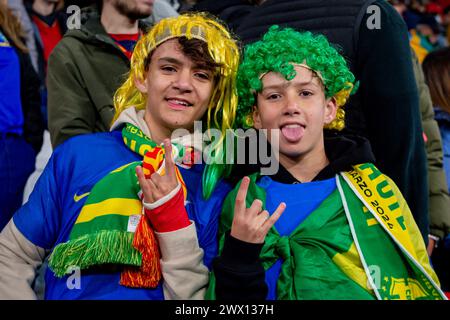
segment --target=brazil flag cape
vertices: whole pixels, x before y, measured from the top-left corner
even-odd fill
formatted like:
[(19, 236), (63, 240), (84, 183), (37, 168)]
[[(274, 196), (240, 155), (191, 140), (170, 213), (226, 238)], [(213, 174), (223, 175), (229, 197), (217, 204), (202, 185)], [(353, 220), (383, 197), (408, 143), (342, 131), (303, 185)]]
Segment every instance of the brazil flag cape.
[[(337, 189), (288, 236), (280, 236), (274, 226), (267, 235), (260, 256), (264, 269), (269, 269), (278, 259), (282, 259), (282, 266), (277, 282), (277, 298), (290, 300), (305, 299), (368, 299), (391, 300), (441, 300), (446, 298), (440, 289), (437, 277), (430, 265), (424, 242), (407, 205), (395, 184), (370, 163), (353, 166), (353, 170), (336, 175)], [(234, 205), (239, 185), (228, 196), (224, 203), (219, 231), (219, 253), (223, 249), (225, 233), (230, 230), (234, 212)], [(261, 199), (265, 209), (266, 191), (256, 184), (259, 174), (253, 174), (250, 179), (246, 202), (248, 208), (255, 199)], [(207, 298), (215, 299), (215, 278), (212, 272)]]

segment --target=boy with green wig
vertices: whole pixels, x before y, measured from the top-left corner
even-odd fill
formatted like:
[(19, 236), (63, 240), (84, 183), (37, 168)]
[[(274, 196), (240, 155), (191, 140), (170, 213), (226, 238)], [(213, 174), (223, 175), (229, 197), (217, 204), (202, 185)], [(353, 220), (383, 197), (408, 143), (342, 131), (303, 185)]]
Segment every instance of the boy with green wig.
[(279, 134), (279, 150), (273, 150), (279, 163), (279, 171), (271, 176), (264, 176), (257, 172), (246, 176), (227, 197), (223, 208), (219, 230), (220, 254), (213, 264), (214, 271), (209, 288), (210, 297), (222, 299), (445, 299), (435, 273), (430, 265), (423, 240), (404, 199), (395, 184), (373, 165), (374, 160), (368, 141), (360, 137), (336, 134), (344, 125), (344, 104), (355, 88), (355, 78), (348, 68), (345, 60), (324, 36), (272, 26), (260, 41), (246, 47), (237, 78), (239, 100), (238, 107), (241, 126), (267, 130), (268, 141), (275, 134)]

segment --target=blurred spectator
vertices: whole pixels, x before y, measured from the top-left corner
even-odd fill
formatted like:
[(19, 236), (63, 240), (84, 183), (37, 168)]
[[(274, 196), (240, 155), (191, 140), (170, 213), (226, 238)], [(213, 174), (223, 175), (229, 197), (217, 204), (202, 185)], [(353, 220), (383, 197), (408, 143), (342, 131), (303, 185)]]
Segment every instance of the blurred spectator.
[(429, 208), (430, 230), (428, 249), (429, 256), (433, 252), (437, 239), (444, 239), (446, 235), (450, 233), (450, 198), (443, 165), (443, 150), (441, 138), (438, 125), (435, 119), (435, 115), (429, 89), (425, 81), (424, 73), (416, 55), (412, 50), (413, 60), (413, 67), (419, 93), (419, 102), (422, 124), (427, 155), (428, 176), (429, 188)]
[(206, 11), (218, 16), (221, 20), (226, 21), (229, 28), (234, 31), (241, 23), (245, 16), (251, 12), (254, 8), (255, 1), (247, 0), (239, 0), (215, 1), (203, 0), (205, 1), (199, 1), (190, 9), (193, 11)]
[(46, 80), (48, 59), (55, 46), (62, 38), (67, 29), (67, 16), (64, 9), (64, 0), (26, 0), (26, 9), (32, 21), (33, 25), (35, 41), (37, 47), (38, 57), (38, 73), (41, 83), (40, 89), (41, 99), (41, 111), (47, 127), (47, 95)]
[(447, 39), (447, 43), (450, 44), (450, 5), (446, 7), (445, 8), (443, 11), (443, 15), (442, 22), (445, 29)]
[(151, 24), (153, 24), (159, 22), (160, 20), (168, 17), (177, 16), (179, 15), (177, 11), (175, 10), (173, 6), (166, 1), (162, 0), (155, 0), (153, 6), (152, 14), (148, 18), (144, 19), (146, 21)]
[[(444, 167), (447, 177), (447, 183), (450, 187), (450, 46), (430, 53), (425, 59), (422, 65), (427, 83), (430, 89), (431, 98), (435, 108), (435, 117), (439, 125), (440, 131), (442, 137), (444, 153)], [(435, 268), (440, 278), (442, 287), (446, 291), (450, 291), (450, 234), (439, 243), (432, 256), (432, 260)], [(450, 210), (447, 207), (447, 212)]]
[[(428, 214), (428, 181), (425, 148), (423, 139), (417, 87), (414, 76), (407, 30), (403, 20), (385, 0), (343, 0), (338, 3), (306, 0), (299, 1), (289, 0), (268, 0), (257, 6), (253, 5), (253, 1), (247, 1), (251, 9), (249, 13), (240, 17), (240, 22), (236, 21), (234, 30), (245, 44), (256, 41), (273, 24), (325, 34), (331, 42), (340, 46), (349, 63), (351, 70), (360, 82), (360, 86), (355, 95), (351, 97), (346, 107), (346, 133), (361, 135), (369, 139), (379, 168), (394, 180), (405, 197), (424, 238), (428, 242), (429, 223)], [(379, 29), (370, 25), (373, 20), (373, 11), (367, 11), (368, 5), (375, 5), (379, 10)], [(196, 4), (195, 9), (200, 10), (208, 4), (212, 5), (219, 2), (205, 0)], [(210, 12), (222, 18), (223, 9)]]
[(5, 0), (0, 0), (0, 141), (0, 231), (4, 227), (16, 210), (21, 206), (24, 187), (28, 177), (33, 171), (35, 167), (35, 158), (42, 145), (43, 133), (43, 123), (39, 108), (39, 82), (30, 60), (19, 20), (15, 17), (7, 7)]
[(439, 25), (434, 16), (430, 15), (423, 15), (414, 30), (410, 30), (410, 44), (413, 49), (418, 57), (420, 63), (422, 63), (426, 55), (430, 52), (436, 49), (443, 47), (447, 45), (445, 37), (443, 35), (443, 31), (441, 26)]
[(191, 11), (194, 5), (200, 1), (192, 0), (183, 0), (179, 1), (175, 0), (166, 0), (164, 1), (175, 2), (173, 1), (178, 2), (179, 6), (177, 10), (181, 13), (188, 11)]
[(23, 0), (7, 0), (8, 6), (16, 17), (20, 20), (22, 29), (26, 35), (26, 44), (29, 51), (30, 58), (33, 66), (36, 72), (38, 72), (38, 55), (36, 46), (35, 41), (33, 28), (32, 23), (26, 11)]
[(48, 122), (53, 148), (67, 139), (76, 135), (109, 130), (114, 112), (112, 96), (123, 80), (123, 76), (129, 71), (130, 60), (135, 43), (148, 26), (142, 22), (138, 24), (138, 20), (149, 16), (152, 12), (152, 1), (143, 2), (138, 0), (103, 0), (99, 4), (83, 9), (82, 13), (81, 30), (69, 30), (50, 56), (48, 70)]
[(430, 91), (432, 101), (435, 108), (435, 117), (438, 122), (442, 138), (444, 150), (444, 166), (447, 176), (447, 182), (450, 186), (450, 46), (430, 53), (426, 58), (423, 63), (424, 72)]
[[(421, 18), (421, 7), (416, 2), (413, 6), (410, 2), (411, 1), (400, 0), (388, 0), (388, 1), (396, 10), (402, 17), (404, 20), (407, 26), (408, 30), (414, 29), (419, 22)], [(408, 2), (409, 6), (407, 4)]]

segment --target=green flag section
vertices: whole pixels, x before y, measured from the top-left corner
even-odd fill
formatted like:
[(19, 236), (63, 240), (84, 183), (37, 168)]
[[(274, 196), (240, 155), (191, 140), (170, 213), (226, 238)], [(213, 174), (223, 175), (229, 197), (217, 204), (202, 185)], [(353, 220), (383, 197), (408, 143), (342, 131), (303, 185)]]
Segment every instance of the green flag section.
[(140, 266), (142, 262), (141, 253), (132, 246), (134, 233), (128, 231), (130, 217), (140, 217), (142, 210), (142, 205), (138, 195), (140, 189), (134, 168), (141, 162), (133, 162), (115, 170), (100, 180), (92, 189), (69, 235), (69, 241), (56, 246), (49, 259), (49, 265), (55, 275), (62, 277), (74, 266), (85, 269), (98, 264), (122, 264), (136, 266)]
[[(406, 204), (394, 183), (382, 174), (373, 174), (379, 171), (371, 164), (356, 165), (352, 171), (336, 177), (338, 188), (288, 236), (281, 237), (274, 226), (267, 234), (260, 258), (266, 271), (279, 259), (283, 260), (281, 270), (277, 283), (277, 298), (290, 300), (341, 299), (390, 299), (446, 299), (439, 287), (438, 280), (428, 261), (424, 244), (419, 231)], [(224, 204), (219, 231), (219, 252), (223, 249), (225, 234), (231, 227), (234, 211), (234, 204), (239, 185), (228, 196)], [(248, 208), (256, 198), (262, 200), (265, 209), (266, 191), (256, 184), (259, 175), (255, 174), (250, 177), (250, 183), (246, 201)], [(215, 299), (215, 277), (212, 273), (206, 298)], [(383, 212), (384, 220), (378, 212)], [(382, 221), (390, 223), (385, 225)]]

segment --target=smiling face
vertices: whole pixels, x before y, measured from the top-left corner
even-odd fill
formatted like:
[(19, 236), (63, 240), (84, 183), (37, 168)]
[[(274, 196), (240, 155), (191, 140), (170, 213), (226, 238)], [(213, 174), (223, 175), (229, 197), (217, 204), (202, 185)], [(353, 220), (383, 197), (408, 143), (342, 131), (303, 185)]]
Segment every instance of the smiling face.
[(145, 115), (145, 119), (148, 125), (153, 138), (157, 141), (159, 136), (169, 137), (172, 131), (179, 128), (192, 129), (195, 121), (201, 119), (207, 109), (213, 91), (214, 81), (214, 75), (212, 71), (202, 66), (195, 63), (188, 57), (183, 52), (177, 38), (163, 43), (154, 50), (151, 59), (146, 76), (145, 81), (136, 81), (136, 85), (139, 90), (147, 96), (147, 102)]
[[(319, 78), (311, 70), (295, 64), (296, 77), (290, 81), (286, 80), (280, 73), (270, 72), (262, 76), (262, 91), (257, 94), (257, 105), (253, 114), (254, 127), (258, 129), (279, 129), (280, 133), (279, 149), (280, 153), (280, 160), (286, 157), (295, 160), (301, 159), (308, 155), (314, 157), (324, 155), (323, 126), (333, 121), (336, 115), (336, 105), (333, 99), (326, 99), (323, 86)], [(270, 130), (268, 130), (268, 138), (270, 142), (271, 134)]]

